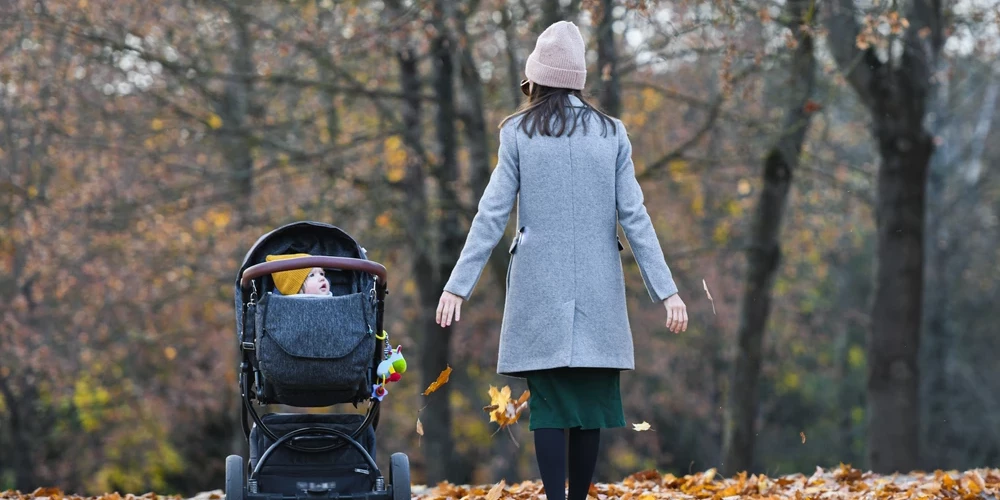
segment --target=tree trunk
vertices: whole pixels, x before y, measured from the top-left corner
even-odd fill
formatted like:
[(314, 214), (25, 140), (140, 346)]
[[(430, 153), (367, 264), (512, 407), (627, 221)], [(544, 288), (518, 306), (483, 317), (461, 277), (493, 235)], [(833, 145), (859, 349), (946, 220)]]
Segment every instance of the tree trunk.
[[(234, 77), (227, 82), (224, 91), (224, 99), (218, 106), (222, 124), (221, 135), (225, 158), (229, 159), (230, 195), (226, 198), (234, 200), (235, 222), (238, 229), (252, 223), (253, 163), (247, 131), (251, 105), (251, 79), (255, 75), (252, 54), (253, 46), (247, 20), (239, 9), (229, 9), (235, 32), (233, 38), (230, 65)], [(242, 423), (242, 395), (237, 390), (230, 397), (222, 411), (227, 412), (231, 427), (231, 433), (228, 437), (230, 453), (248, 457), (249, 450)], [(235, 348), (232, 354), (234, 370), (242, 361), (242, 354)]]
[(6, 412), (9, 416), (9, 427), (11, 436), (16, 453), (10, 455), (14, 462), (14, 488), (24, 492), (31, 491), (38, 486), (33, 469), (35, 463), (34, 458), (35, 447), (31, 446), (31, 440), (25, 436), (31, 435), (31, 430), (26, 427), (21, 408), (21, 401), (16, 397), (11, 388), (6, 377), (0, 377), (0, 392), (7, 408)]
[(912, 134), (893, 133), (899, 128), (876, 117), (876, 127), (882, 129), (879, 140), (883, 164), (879, 168), (876, 208), (876, 278), (872, 308), (872, 329), (868, 343), (868, 394), (869, 416), (868, 450), (871, 469), (880, 473), (905, 472), (916, 469), (919, 465), (918, 441), (920, 408), (918, 394), (919, 372), (917, 363), (921, 314), (923, 277), (923, 226), (927, 168), (933, 149), (931, 139), (917, 121)]
[(511, 112), (518, 108), (522, 101), (522, 95), (519, 86), (523, 73), (523, 68), (517, 54), (515, 46), (517, 42), (516, 32), (512, 18), (511, 10), (510, 6), (504, 6), (501, 11), (502, 15), (501, 22), (501, 27), (505, 34), (505, 49), (508, 60), (507, 68), (508, 80), (508, 92), (511, 103)]
[(869, 467), (878, 474), (914, 470), (920, 465), (919, 444), (920, 415), (918, 355), (922, 314), (925, 202), (929, 161), (934, 150), (932, 138), (923, 125), (933, 69), (944, 40), (941, 0), (915, 0), (906, 16), (909, 26), (898, 43), (902, 50), (887, 62), (881, 61), (873, 47), (858, 47), (859, 29), (853, 0), (838, 0), (824, 4), (831, 10), (827, 17), (831, 52), (849, 82), (870, 112), (881, 161), (878, 171), (875, 206), (876, 238), (875, 280), (867, 349), (868, 363), (867, 401)]
[(723, 444), (723, 469), (727, 475), (752, 469), (754, 464), (755, 428), (758, 406), (758, 387), (764, 331), (770, 311), (772, 288), (781, 258), (780, 233), (793, 174), (799, 163), (800, 154), (811, 119), (811, 113), (806, 106), (815, 82), (815, 61), (812, 38), (809, 31), (797, 29), (800, 24), (807, 25), (811, 23), (810, 0), (795, 0), (788, 3), (790, 18), (796, 20), (792, 25), (798, 44), (792, 56), (787, 85), (790, 91), (780, 137), (764, 159), (763, 184), (755, 212), (747, 259), (747, 276), (741, 300), (741, 311), (738, 329), (738, 350), (727, 395)]
[(615, 0), (601, 0), (601, 16), (597, 31), (598, 53), (598, 74), (600, 78), (599, 99), (602, 110), (609, 115), (617, 117), (622, 113), (621, 100), (620, 77), (617, 70), (618, 60), (616, 50), (614, 32), (612, 27), (614, 19), (613, 12)]
[(560, 21), (573, 21), (579, 13), (580, 9), (581, 0), (570, 0), (566, 6), (563, 6), (561, 0), (544, 0), (542, 3), (542, 15), (538, 20), (541, 24), (540, 26), (536, 25), (535, 34), (539, 34), (550, 25)]
[[(440, 245), (430, 246), (438, 249), (437, 256), (425, 258), (431, 265), (420, 271), (419, 281), (423, 323), (422, 382), (426, 388), (450, 362), (451, 327), (442, 329), (435, 322), (436, 307), (449, 273), (456, 263), (464, 241), (464, 233), (458, 223), (461, 205), (456, 192), (458, 176), (453, 50), (454, 44), (448, 25), (453, 7), (449, 1), (439, 0), (433, 10), (437, 33), (431, 42), (431, 54), (434, 64), (433, 88), (437, 103), (436, 130), (440, 162), (433, 170), (440, 194), (439, 203), (441, 215), (437, 220), (435, 233), (439, 236)], [(455, 459), (452, 432), (452, 415), (450, 407), (450, 386), (446, 384), (438, 389), (425, 409), (424, 430), (424, 446), (426, 461), (426, 480), (429, 485), (446, 479), (461, 480), (450, 476), (459, 464)], [(426, 246), (421, 252), (429, 251)]]
[(251, 104), (252, 85), (250, 81), (255, 75), (252, 57), (253, 44), (249, 30), (248, 21), (238, 9), (229, 9), (235, 31), (232, 44), (231, 63), (233, 78), (226, 83), (223, 102), (219, 105), (222, 124), (223, 147), (230, 162), (230, 173), (232, 185), (230, 199), (236, 200), (236, 216), (237, 228), (250, 223), (252, 218), (253, 162), (247, 131)]

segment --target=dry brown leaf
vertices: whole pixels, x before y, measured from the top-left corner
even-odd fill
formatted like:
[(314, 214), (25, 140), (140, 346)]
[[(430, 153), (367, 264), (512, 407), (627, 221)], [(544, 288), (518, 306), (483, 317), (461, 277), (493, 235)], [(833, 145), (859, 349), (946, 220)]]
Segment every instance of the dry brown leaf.
[(417, 418), (416, 425), (416, 431), (418, 435), (422, 436), (424, 435), (424, 431), (422, 423), (419, 418)]
[(499, 500), (504, 489), (506, 485), (505, 480), (502, 479), (499, 483), (492, 487), (487, 495), (487, 500)]
[(805, 431), (800, 431), (800, 435), (801, 441), (804, 445), (806, 442), (806, 436), (804, 432)]
[(453, 369), (449, 366), (447, 366), (446, 369), (441, 372), (436, 380), (429, 385), (422, 395), (426, 396), (436, 391), (443, 385), (449, 381), (450, 375)]

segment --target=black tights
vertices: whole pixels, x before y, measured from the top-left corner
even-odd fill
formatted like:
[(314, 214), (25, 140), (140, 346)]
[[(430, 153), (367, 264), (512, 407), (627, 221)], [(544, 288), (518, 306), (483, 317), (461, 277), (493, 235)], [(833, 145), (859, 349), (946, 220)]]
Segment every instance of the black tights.
[[(564, 487), (566, 480), (567, 452), (566, 429), (544, 428), (534, 430), (534, 440), (538, 465), (546, 495), (549, 500), (562, 500), (566, 499)], [(600, 438), (600, 429), (583, 430), (576, 428), (569, 430), (569, 461), (569, 500), (585, 500), (594, 474), (598, 454)]]

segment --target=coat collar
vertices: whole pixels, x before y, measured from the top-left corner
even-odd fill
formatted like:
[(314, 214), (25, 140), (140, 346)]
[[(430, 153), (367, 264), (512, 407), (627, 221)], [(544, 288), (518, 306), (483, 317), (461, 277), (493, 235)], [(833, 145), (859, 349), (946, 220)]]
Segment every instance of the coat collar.
[(583, 102), (576, 96), (571, 94), (568, 96), (570, 101), (571, 105), (576, 106), (584, 106)]

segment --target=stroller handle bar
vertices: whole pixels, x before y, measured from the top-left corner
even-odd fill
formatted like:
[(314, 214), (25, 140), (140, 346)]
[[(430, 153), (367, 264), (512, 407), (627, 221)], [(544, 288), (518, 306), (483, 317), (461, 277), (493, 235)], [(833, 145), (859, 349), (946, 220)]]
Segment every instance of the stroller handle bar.
[(386, 268), (377, 262), (360, 259), (341, 257), (319, 256), (311, 256), (307, 257), (299, 257), (256, 264), (246, 269), (243, 274), (240, 283), (242, 289), (248, 289), (251, 285), (252, 280), (271, 273), (298, 269), (318, 267), (328, 269), (336, 269), (367, 272), (376, 276), (383, 285), (386, 283)]

